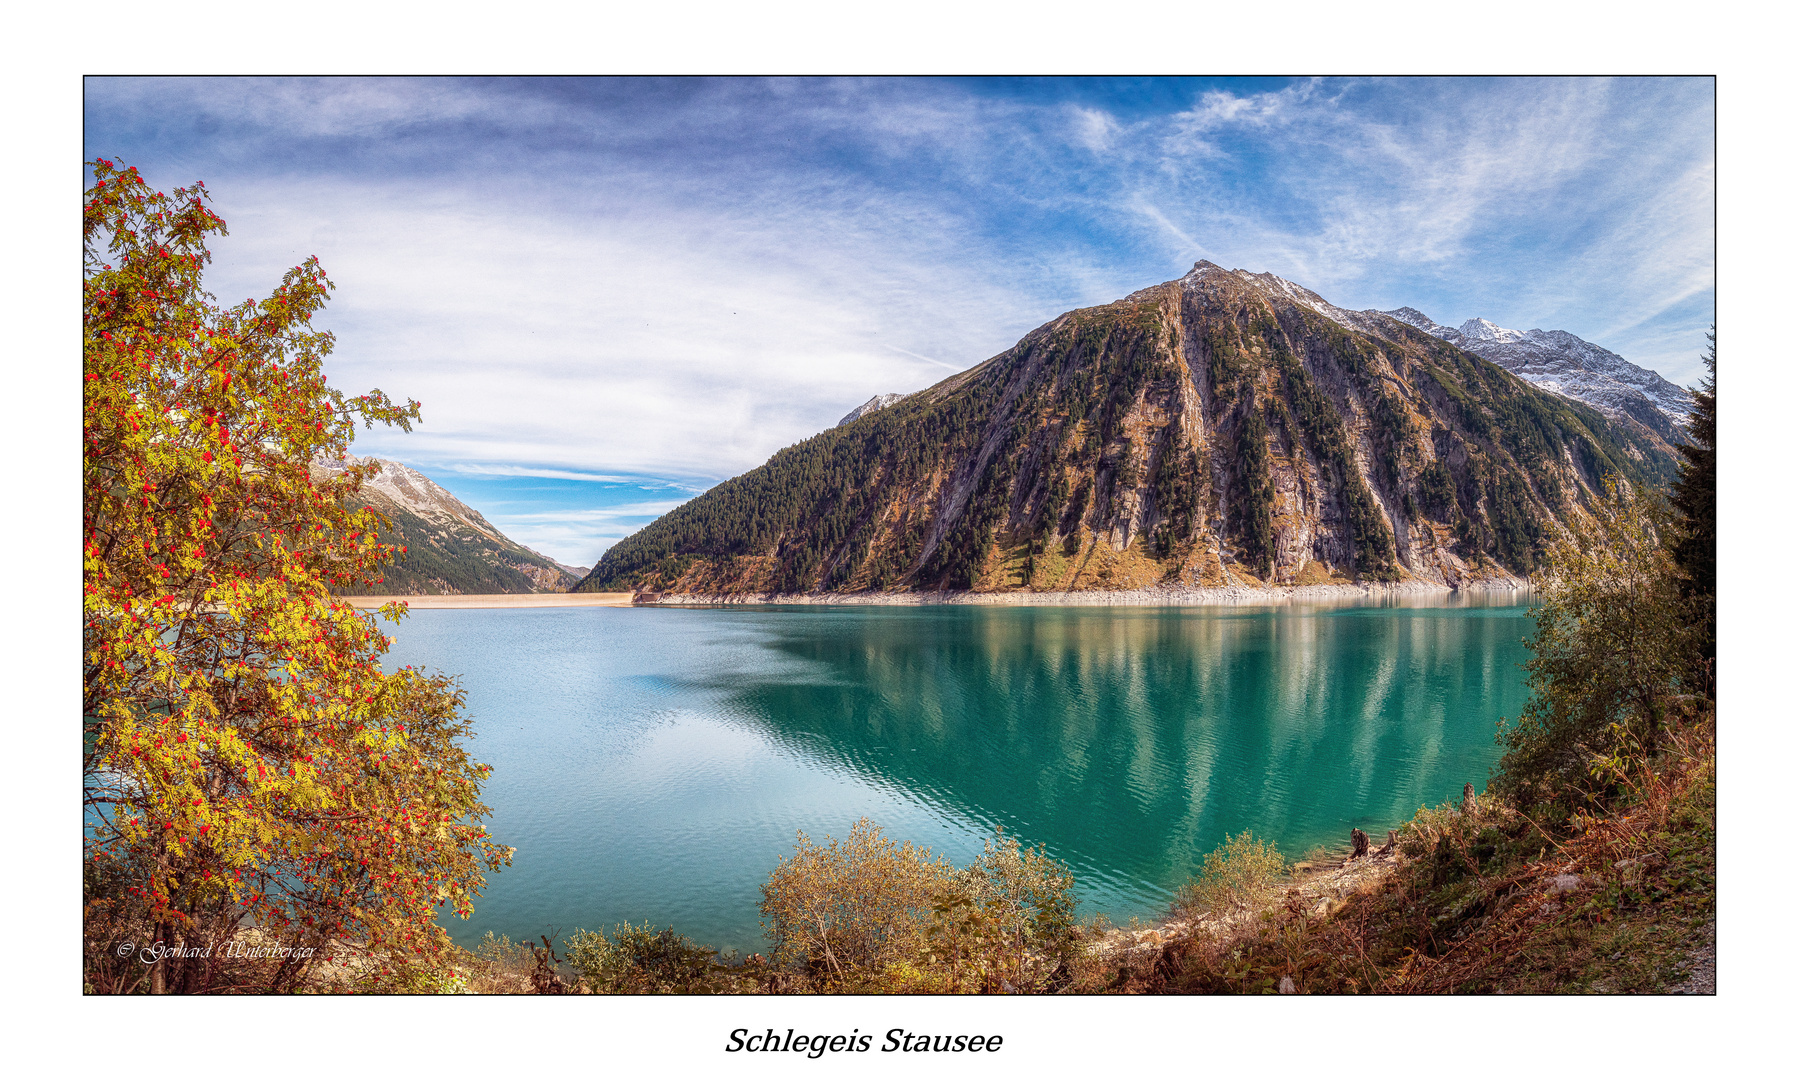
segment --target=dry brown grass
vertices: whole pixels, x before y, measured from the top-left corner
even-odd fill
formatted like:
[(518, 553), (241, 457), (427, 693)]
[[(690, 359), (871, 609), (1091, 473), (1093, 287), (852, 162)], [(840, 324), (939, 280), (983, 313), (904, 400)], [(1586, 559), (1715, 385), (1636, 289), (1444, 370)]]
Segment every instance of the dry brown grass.
[(1254, 919), (1181, 925), (1165, 943), (1116, 949), (1108, 956), (1114, 970), (1101, 989), (1117, 992), (1276, 993), (1285, 983), (1296, 993), (1519, 993), (1664, 992), (1680, 980), (1714, 913), (1713, 736), (1709, 721), (1676, 728), (1656, 761), (1634, 761), (1614, 779), (1613, 812), (1599, 818), (1579, 812), (1552, 818), (1553, 807), (1515, 810), (1485, 796), (1464, 807), (1449, 805), (1422, 811), (1403, 832), (1399, 850), (1383, 860), (1365, 860), (1291, 884), (1280, 902)]

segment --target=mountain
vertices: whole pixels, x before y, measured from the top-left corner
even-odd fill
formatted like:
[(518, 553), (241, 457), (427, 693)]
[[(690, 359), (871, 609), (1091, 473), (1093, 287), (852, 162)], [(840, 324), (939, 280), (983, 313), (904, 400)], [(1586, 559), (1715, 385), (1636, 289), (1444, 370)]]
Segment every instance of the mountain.
[(1415, 308), (1406, 307), (1384, 313), (1502, 366), (1536, 386), (1598, 408), (1612, 418), (1641, 424), (1671, 447), (1686, 441), (1679, 427), (1685, 423), (1692, 403), (1688, 393), (1655, 372), (1630, 363), (1615, 353), (1564, 331), (1513, 331), (1479, 318), (1467, 320), (1458, 329), (1438, 324)]
[(841, 419), (836, 426), (841, 427), (851, 423), (881, 409), (886, 408), (902, 400), (906, 395), (894, 393), (875, 395), (866, 402)]
[(1189, 274), (1106, 305), (1067, 313), (1028, 334), (1009, 350), (919, 393), (786, 448), (762, 465), (682, 505), (607, 551), (580, 589), (646, 589), (700, 595), (972, 589), (986, 591), (1419, 581), (1453, 586), (1532, 570), (1546, 543), (1612, 473), (1642, 483), (1663, 483), (1676, 468), (1668, 449), (1581, 403), (1540, 390), (1500, 367), (1385, 313), (1340, 309), (1292, 281), (1201, 262)]
[(401, 463), (380, 459), (347, 457), (342, 465), (315, 463), (315, 468), (325, 472), (340, 471), (344, 465), (377, 461), (382, 469), (362, 487), (361, 498), (389, 519), (391, 527), (381, 532), (381, 540), (406, 546), (409, 552), (385, 570), (381, 587), (342, 589), (346, 595), (375, 593), (405, 595), (524, 593), (568, 590), (588, 572), (583, 568), (567, 567), (511, 540), (477, 513), (423, 474)]

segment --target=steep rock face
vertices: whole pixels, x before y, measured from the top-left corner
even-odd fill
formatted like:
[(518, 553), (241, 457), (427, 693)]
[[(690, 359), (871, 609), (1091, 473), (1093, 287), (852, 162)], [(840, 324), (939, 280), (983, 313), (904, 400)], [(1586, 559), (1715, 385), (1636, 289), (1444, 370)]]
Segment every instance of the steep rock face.
[(1067, 590), (1416, 580), (1451, 585), (1530, 571), (1547, 541), (1611, 473), (1656, 483), (1674, 470), (1668, 450), (1623, 429), (1592, 408), (1537, 390), (1499, 367), (1381, 312), (1349, 312), (1284, 279), (1201, 262), (1187, 275), (1107, 305), (1068, 313), (1030, 333), (1007, 352), (901, 401), (783, 450), (765, 464), (694, 499), (607, 551), (581, 589), (641, 588), (699, 594), (921, 590)]
[(1502, 366), (1536, 386), (1593, 406), (1615, 420), (1628, 420), (1649, 430), (1668, 447), (1685, 441), (1679, 426), (1685, 423), (1691, 407), (1689, 393), (1652, 371), (1630, 363), (1616, 354), (1565, 331), (1511, 330), (1479, 318), (1467, 320), (1458, 329), (1439, 324), (1411, 307), (1384, 313)]
[(485, 518), (415, 469), (395, 461), (348, 457), (341, 462), (319, 462), (314, 467), (328, 473), (346, 465), (378, 461), (382, 469), (362, 487), (361, 497), (390, 520), (390, 528), (382, 531), (382, 540), (406, 546), (409, 552), (384, 572), (383, 585), (374, 589), (345, 589), (346, 594), (366, 592), (403, 595), (557, 592), (568, 590), (586, 574), (585, 569), (565, 567), (507, 538)]

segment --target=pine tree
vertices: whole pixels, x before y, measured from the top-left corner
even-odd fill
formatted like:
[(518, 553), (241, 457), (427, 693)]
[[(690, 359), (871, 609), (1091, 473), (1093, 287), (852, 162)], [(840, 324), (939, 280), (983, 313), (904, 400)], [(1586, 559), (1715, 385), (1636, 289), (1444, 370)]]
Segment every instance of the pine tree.
[(1672, 503), (1678, 518), (1671, 552), (1680, 575), (1680, 588), (1684, 601), (1692, 607), (1698, 638), (1694, 683), (1710, 696), (1713, 688), (1712, 669), (1715, 658), (1716, 566), (1716, 338), (1709, 330), (1704, 361), (1708, 372), (1698, 387), (1689, 389), (1695, 404), (1686, 429), (1692, 442), (1679, 448), (1682, 458), (1680, 474), (1672, 486)]

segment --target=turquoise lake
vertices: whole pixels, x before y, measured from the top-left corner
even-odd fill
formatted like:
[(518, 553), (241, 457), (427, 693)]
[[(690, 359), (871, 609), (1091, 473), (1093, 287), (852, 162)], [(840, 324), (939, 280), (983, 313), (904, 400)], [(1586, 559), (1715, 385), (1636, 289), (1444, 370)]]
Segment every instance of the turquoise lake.
[(651, 921), (713, 946), (746, 952), (766, 949), (757, 911), (761, 885), (801, 830), (816, 840), (843, 835), (859, 816), (963, 864), (999, 826), (1071, 865), (1086, 914), (1154, 917), (1225, 835), (1249, 829), (1295, 859), (1317, 844), (1345, 844), (1353, 825), (1379, 837), (1423, 806), (1458, 797), (1465, 781), (1482, 788), (1496, 756), (1495, 721), (1517, 716), (1524, 700), (1526, 608), (1507, 597), (1363, 607), (1185, 608), (1083, 607), (855, 607), (609, 608), (416, 611), (397, 627), (389, 665), (416, 664), (460, 675), (475, 729), (474, 754), (496, 770), (484, 789), (494, 835), (519, 850), (511, 868), (493, 876), (470, 921), (446, 920), (455, 940), (473, 946), (489, 930), (517, 939)]

